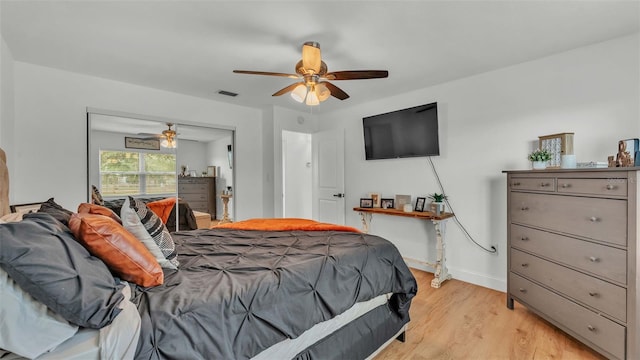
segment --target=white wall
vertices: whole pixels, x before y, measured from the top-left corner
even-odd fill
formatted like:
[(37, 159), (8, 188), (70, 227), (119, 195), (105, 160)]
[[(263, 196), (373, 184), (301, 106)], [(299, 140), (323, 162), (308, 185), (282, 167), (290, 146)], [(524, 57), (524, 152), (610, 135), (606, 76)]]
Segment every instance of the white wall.
[(7, 158), (7, 165), (9, 169), (10, 183), (10, 187), (9, 197), (10, 203), (16, 203), (12, 189), (12, 185), (15, 184), (15, 177), (12, 173), (13, 166), (15, 159), (13, 152), (14, 146), (14, 124), (15, 120), (14, 113), (14, 60), (10, 51), (0, 33), (0, 128), (0, 146), (5, 151)]
[[(640, 136), (639, 85), (639, 39), (637, 34), (506, 68), (392, 97), (342, 111), (321, 115), (317, 122), (320, 128), (344, 128), (346, 136), (346, 197), (347, 210), (358, 204), (358, 199), (370, 192), (380, 193), (384, 198), (399, 194), (410, 194), (414, 197), (439, 191), (426, 158), (368, 161), (364, 160), (362, 117), (437, 101), (439, 110), (441, 156), (433, 158), (448, 196), (459, 219), (478, 242), (488, 247), (497, 243), (499, 252), (497, 256), (486, 253), (467, 240), (451, 220), (448, 224), (446, 255), (448, 266), (455, 278), (504, 291), (506, 287), (506, 178), (502, 170), (531, 168), (526, 156), (537, 141), (537, 136), (562, 132), (575, 132), (574, 148), (578, 161), (606, 161), (608, 155), (615, 153), (618, 139)], [(371, 232), (394, 242), (404, 256), (423, 261), (435, 261), (435, 236), (432, 224), (409, 218), (374, 215)], [(347, 211), (347, 225), (360, 226), (360, 218), (354, 211)]]
[(255, 153), (261, 151), (262, 141), (261, 111), (254, 109), (118, 82), (20, 62), (14, 62), (15, 96), (15, 151), (12, 172), (12, 178), (21, 180), (12, 182), (12, 194), (15, 202), (22, 203), (42, 201), (53, 195), (62, 206), (72, 209), (86, 199), (86, 107), (179, 120), (182, 124), (205, 125), (226, 128), (234, 128), (236, 132), (236, 189), (234, 196), (236, 207), (236, 217), (240, 219), (262, 216), (262, 172), (261, 159), (255, 157)]
[[(233, 171), (229, 165), (227, 150), (227, 146), (233, 143), (231, 136), (209, 142), (207, 149), (209, 156), (209, 165), (216, 166), (216, 219), (222, 219), (223, 215), (223, 205), (220, 196), (227, 186), (233, 186)], [(233, 219), (233, 196), (229, 202), (228, 206), (229, 216)]]
[(312, 149), (311, 134), (286, 131), (282, 131), (283, 167), (284, 200), (283, 213), (283, 217), (304, 218), (311, 219), (312, 217)]

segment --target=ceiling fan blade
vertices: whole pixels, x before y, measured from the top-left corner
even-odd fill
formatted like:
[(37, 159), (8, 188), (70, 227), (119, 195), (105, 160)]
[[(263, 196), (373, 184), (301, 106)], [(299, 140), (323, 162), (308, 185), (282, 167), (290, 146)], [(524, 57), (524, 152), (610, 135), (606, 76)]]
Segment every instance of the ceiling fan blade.
[(329, 80), (348, 80), (363, 79), (384, 78), (388, 77), (388, 71), (384, 70), (353, 70), (351, 71), (339, 71), (327, 73), (324, 77)]
[(145, 140), (146, 139), (152, 139), (161, 138), (165, 137), (161, 134), (145, 133), (139, 133), (136, 135), (140, 136), (143, 136)]
[(319, 43), (315, 42), (304, 42), (302, 49), (302, 57), (303, 67), (308, 70), (312, 70), (316, 74), (320, 72), (322, 63), (321, 58), (321, 52)]
[(332, 96), (333, 96), (341, 100), (345, 100), (345, 99), (349, 98), (349, 95), (341, 89), (334, 85), (328, 82), (324, 81), (325, 82), (321, 82), (321, 84), (325, 84), (326, 86), (330, 91)]
[(251, 71), (246, 70), (233, 70), (234, 73), (245, 74), (258, 75), (277, 76), (282, 77), (286, 77), (296, 79), (300, 78), (300, 76), (295, 74), (278, 73), (274, 72)]
[(304, 85), (304, 82), (299, 82), (290, 85), (278, 91), (271, 96), (279, 96), (291, 91), (297, 87), (299, 85)]

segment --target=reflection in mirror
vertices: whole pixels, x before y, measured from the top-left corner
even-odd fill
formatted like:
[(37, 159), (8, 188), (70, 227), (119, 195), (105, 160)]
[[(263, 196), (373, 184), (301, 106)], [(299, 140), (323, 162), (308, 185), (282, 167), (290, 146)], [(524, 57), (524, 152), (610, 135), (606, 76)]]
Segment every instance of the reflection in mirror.
[(220, 158), (226, 159), (226, 146), (233, 142), (233, 131), (129, 117), (108, 115), (89, 112), (88, 117), (88, 198), (91, 203), (93, 185), (103, 198), (106, 205), (120, 215), (121, 206), (127, 196), (143, 199), (147, 203), (169, 198), (174, 198), (170, 208), (154, 208), (154, 212), (166, 223), (170, 231), (208, 227), (222, 217), (223, 211), (219, 196), (222, 192), (215, 189), (224, 189), (233, 183), (232, 169), (222, 169)]
[[(187, 202), (195, 212), (200, 221), (204, 222), (204, 213), (210, 215), (211, 222), (216, 223), (223, 219), (224, 207), (221, 196), (229, 187), (233, 187), (234, 178), (233, 171), (228, 165), (227, 147), (233, 144), (234, 134), (232, 130), (217, 129), (198, 126), (180, 124), (178, 134), (179, 145), (178, 158), (178, 166), (180, 173), (178, 179), (179, 197)], [(233, 200), (228, 203), (228, 213), (233, 214)], [(183, 170), (186, 176), (182, 176)]]

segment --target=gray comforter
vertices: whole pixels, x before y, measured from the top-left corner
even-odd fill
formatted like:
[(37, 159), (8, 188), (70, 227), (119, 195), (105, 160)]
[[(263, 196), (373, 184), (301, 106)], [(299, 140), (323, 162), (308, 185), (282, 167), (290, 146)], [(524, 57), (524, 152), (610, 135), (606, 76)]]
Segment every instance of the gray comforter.
[(142, 318), (142, 329), (136, 357), (140, 359), (248, 359), (270, 346), (287, 338), (295, 338), (318, 322), (327, 320), (345, 311), (357, 302), (365, 301), (383, 293), (394, 293), (389, 303), (393, 315), (408, 322), (410, 301), (417, 291), (417, 284), (395, 246), (386, 240), (376, 236), (356, 233), (324, 231), (296, 232), (274, 232), (213, 229), (174, 233), (174, 237), (179, 255), (180, 269), (165, 272), (165, 285), (145, 290), (138, 288), (135, 300)]

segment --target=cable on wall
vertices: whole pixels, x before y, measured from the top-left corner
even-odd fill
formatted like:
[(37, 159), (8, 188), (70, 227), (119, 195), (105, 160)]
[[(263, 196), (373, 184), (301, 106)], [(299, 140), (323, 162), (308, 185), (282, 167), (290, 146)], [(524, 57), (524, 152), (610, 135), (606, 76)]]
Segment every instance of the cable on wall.
[(453, 218), (457, 225), (463, 232), (468, 239), (483, 250), (489, 253), (497, 253), (495, 246), (491, 246), (489, 249), (485, 247), (478, 243), (466, 229), (459, 220), (453, 208), (447, 198), (446, 193), (440, 179), (436, 169), (431, 158), (432, 157), (428, 157), (428, 161), (435, 176), (437, 183), (442, 194), (445, 195), (444, 200), (447, 205), (452, 213), (454, 214)]

